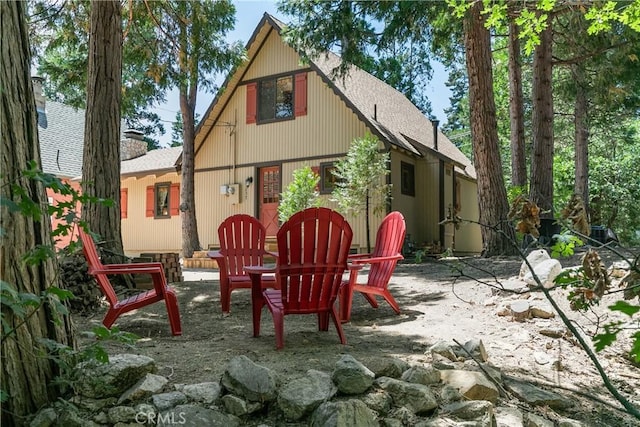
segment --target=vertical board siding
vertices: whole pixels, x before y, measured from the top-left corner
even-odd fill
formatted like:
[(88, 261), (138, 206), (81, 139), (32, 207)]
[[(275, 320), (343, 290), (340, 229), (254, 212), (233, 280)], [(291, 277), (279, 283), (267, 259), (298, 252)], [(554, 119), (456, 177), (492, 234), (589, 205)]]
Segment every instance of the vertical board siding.
[(147, 187), (152, 186), (157, 182), (165, 182), (180, 183), (180, 177), (176, 172), (157, 177), (151, 176), (139, 179), (129, 178), (122, 180), (121, 187), (128, 189), (128, 213), (127, 218), (121, 221), (124, 252), (129, 256), (137, 256), (143, 252), (181, 252), (181, 224), (180, 215), (173, 215), (169, 218), (156, 219), (152, 216), (147, 218), (146, 213), (147, 196), (146, 198)]
[[(466, 253), (480, 253), (482, 250), (482, 243), (481, 230), (479, 225), (466, 222), (463, 222), (458, 230), (455, 229), (456, 251)], [(456, 175), (461, 186), (460, 190), (461, 200), (460, 202), (461, 210), (458, 215), (463, 219), (477, 219), (479, 216), (479, 207), (477, 195), (477, 184), (459, 175)]]

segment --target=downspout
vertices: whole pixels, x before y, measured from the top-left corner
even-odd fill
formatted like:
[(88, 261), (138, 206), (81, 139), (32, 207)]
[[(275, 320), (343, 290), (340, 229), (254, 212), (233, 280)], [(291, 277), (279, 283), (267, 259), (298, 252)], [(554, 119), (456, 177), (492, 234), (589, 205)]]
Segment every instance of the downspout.
[[(439, 184), (438, 188), (439, 202), (439, 239), (441, 247), (444, 247), (445, 241), (445, 225), (441, 223), (446, 219), (445, 204), (445, 196), (444, 192), (445, 182), (445, 167), (444, 162), (441, 158), (438, 163), (439, 165)], [(438, 130), (439, 120), (432, 120), (434, 150), (438, 151)]]

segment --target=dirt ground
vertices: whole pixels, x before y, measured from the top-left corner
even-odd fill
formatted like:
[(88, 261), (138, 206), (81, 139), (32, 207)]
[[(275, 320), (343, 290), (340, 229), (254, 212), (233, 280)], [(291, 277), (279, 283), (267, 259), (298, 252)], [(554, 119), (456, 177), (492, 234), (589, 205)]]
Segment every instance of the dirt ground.
[[(540, 334), (541, 329), (564, 328), (559, 318), (518, 321), (496, 315), (499, 303), (515, 296), (502, 292), (496, 293), (486, 284), (467, 278), (457, 278), (450, 262), (430, 258), (421, 264), (403, 263), (398, 265), (389, 287), (402, 309), (399, 316), (384, 301), (374, 310), (360, 294), (355, 296), (351, 322), (343, 326), (349, 344), (342, 346), (332, 322), (328, 332), (318, 332), (315, 316), (285, 316), (285, 349), (276, 352), (272, 318), (267, 309), (263, 309), (261, 337), (252, 338), (250, 290), (235, 290), (232, 295), (231, 315), (225, 316), (221, 314), (218, 282), (209, 280), (174, 283), (180, 305), (183, 333), (180, 337), (171, 337), (164, 304), (157, 304), (123, 316), (115, 324), (122, 329), (142, 337), (133, 350), (116, 345), (107, 347), (111, 353), (130, 352), (145, 354), (155, 359), (161, 375), (168, 377), (173, 384), (218, 381), (231, 358), (244, 354), (257, 363), (275, 370), (283, 380), (301, 375), (310, 368), (331, 372), (340, 355), (347, 353), (367, 365), (385, 357), (395, 357), (418, 365), (433, 361), (427, 349), (439, 340), (463, 343), (471, 339), (481, 339), (487, 351), (490, 363), (508, 374), (527, 379), (566, 395), (580, 403), (567, 416), (587, 420), (587, 425), (637, 425), (611, 406), (620, 407), (610, 396), (592, 363), (571, 337), (553, 338)], [(615, 346), (598, 355), (605, 370), (613, 382), (636, 406), (640, 406), (640, 370), (622, 356), (629, 344), (629, 340), (619, 339)], [(515, 258), (487, 259), (465, 259), (464, 272), (482, 281), (495, 284), (493, 274), (501, 279), (517, 276), (521, 262)], [(90, 317), (74, 317), (81, 331), (99, 324), (105, 311), (101, 311)], [(586, 317), (574, 312), (570, 314), (587, 333), (595, 330), (594, 316)], [(564, 308), (568, 306), (563, 291), (553, 291)], [(579, 259), (575, 256), (570, 260), (561, 260), (563, 267), (577, 265)], [(600, 313), (609, 314), (604, 301)], [(532, 296), (542, 301), (545, 297), (540, 293)], [(588, 399), (574, 391), (593, 397)]]

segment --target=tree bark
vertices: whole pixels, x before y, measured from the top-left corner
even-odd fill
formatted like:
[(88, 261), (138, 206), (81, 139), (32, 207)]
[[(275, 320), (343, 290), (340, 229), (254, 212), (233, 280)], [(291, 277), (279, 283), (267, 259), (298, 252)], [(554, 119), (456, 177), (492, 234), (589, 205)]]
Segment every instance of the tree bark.
[(523, 101), (522, 78), (521, 59), (518, 27), (513, 18), (509, 22), (509, 36), (508, 40), (509, 64), (509, 81), (510, 99), (509, 103), (510, 125), (511, 170), (511, 184), (520, 187), (525, 187), (527, 184), (527, 175), (524, 132), (524, 122)]
[[(0, 251), (1, 280), (19, 292), (39, 295), (50, 286), (57, 285), (57, 264), (54, 258), (49, 258), (34, 266), (28, 266), (23, 261), (24, 256), (39, 245), (53, 246), (51, 235), (51, 224), (47, 213), (47, 198), (45, 190), (41, 182), (24, 178), (21, 172), (28, 168), (27, 162), (33, 160), (41, 167), (36, 108), (30, 74), (30, 47), (26, 17), (27, 2), (0, 2), (1, 32), (0, 43), (2, 55), (0, 81), (2, 82), (0, 119), (2, 132), (1, 180), (0, 195), (4, 201), (20, 202), (21, 198), (14, 190), (14, 185), (20, 186), (29, 198), (38, 204), (44, 215), (37, 221), (32, 217), (10, 209), (3, 203), (1, 208), (0, 228), (4, 234)], [(65, 344), (73, 344), (73, 338), (68, 317), (56, 312), (52, 306), (45, 304), (31, 315), (26, 322), (15, 316), (9, 307), (2, 305), (3, 324), (14, 330), (11, 334), (2, 330), (1, 359), (1, 390), (9, 395), (8, 401), (2, 403), (2, 425), (27, 425), (24, 417), (55, 398), (57, 391), (50, 383), (56, 373), (56, 366), (46, 355), (39, 340), (46, 338)], [(30, 308), (26, 313), (32, 313), (34, 309)]]
[(475, 2), (464, 21), (465, 48), (469, 86), (470, 122), (478, 189), (479, 209), (479, 221), (482, 226), (483, 256), (490, 256), (515, 253), (516, 248), (512, 244), (515, 240), (515, 232), (512, 226), (506, 222), (509, 209), (506, 191), (503, 179), (497, 128), (496, 110), (492, 83), (493, 79), (492, 73), (490, 32), (485, 28), (481, 2)]
[(91, 13), (87, 91), (87, 102), (85, 117), (85, 138), (82, 183), (83, 192), (87, 195), (115, 201), (112, 207), (99, 203), (86, 203), (82, 209), (83, 218), (87, 221), (92, 231), (98, 233), (104, 241), (106, 263), (122, 262), (123, 247), (121, 233), (120, 192), (120, 153), (122, 70), (122, 44), (121, 7), (119, 1), (94, 1), (91, 5)]
[(540, 33), (540, 43), (535, 50), (533, 64), (533, 83), (532, 87), (533, 109), (532, 115), (533, 135), (533, 157), (531, 165), (531, 178), (530, 197), (541, 209), (541, 218), (553, 218), (553, 160), (554, 150), (552, 81), (552, 29), (549, 21), (548, 27)]
[[(180, 104), (183, 121), (183, 141), (181, 183), (181, 202), (180, 206), (182, 227), (182, 247), (183, 257), (188, 258), (192, 256), (194, 251), (200, 250), (200, 246), (197, 225), (195, 198), (195, 106), (197, 98), (198, 78), (197, 61), (190, 61), (188, 56), (189, 48), (189, 34), (185, 23), (181, 26), (179, 64), (183, 76), (188, 76), (186, 81), (180, 84)], [(193, 41), (194, 47), (198, 45), (197, 41)]]
[(585, 86), (584, 71), (581, 64), (572, 66), (572, 73), (576, 86), (576, 94), (574, 110), (575, 140), (575, 176), (574, 193), (581, 196), (585, 207), (585, 212), (589, 213), (589, 179), (588, 150), (589, 129), (588, 126), (588, 100)]

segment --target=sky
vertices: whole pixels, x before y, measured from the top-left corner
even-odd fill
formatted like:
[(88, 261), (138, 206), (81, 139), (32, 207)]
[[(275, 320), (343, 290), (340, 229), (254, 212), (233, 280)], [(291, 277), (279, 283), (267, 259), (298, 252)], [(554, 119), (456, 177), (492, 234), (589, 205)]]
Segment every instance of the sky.
[[(227, 38), (230, 42), (240, 40), (245, 46), (265, 12), (272, 15), (286, 23), (288, 18), (277, 11), (276, 1), (267, 0), (257, 1), (253, 0), (236, 0), (236, 25), (234, 30), (230, 31)], [(434, 75), (429, 88), (427, 88), (427, 95), (431, 102), (433, 113), (443, 125), (446, 121), (444, 109), (449, 107), (451, 92), (445, 85), (448, 76), (441, 63), (433, 63)], [(174, 90), (167, 95), (167, 102), (156, 107), (155, 111), (161, 118), (165, 126), (166, 134), (159, 138), (160, 146), (169, 146), (171, 142), (171, 136), (172, 124), (175, 120), (176, 114), (179, 110), (178, 90)], [(196, 113), (202, 117), (215, 97), (214, 93), (198, 92), (196, 107)], [(222, 76), (220, 80), (221, 84), (226, 76)]]

